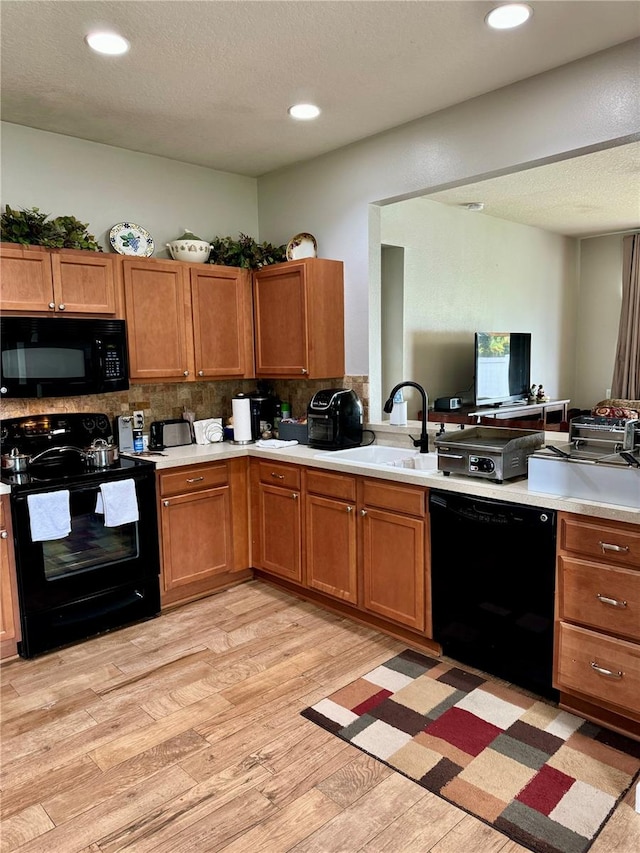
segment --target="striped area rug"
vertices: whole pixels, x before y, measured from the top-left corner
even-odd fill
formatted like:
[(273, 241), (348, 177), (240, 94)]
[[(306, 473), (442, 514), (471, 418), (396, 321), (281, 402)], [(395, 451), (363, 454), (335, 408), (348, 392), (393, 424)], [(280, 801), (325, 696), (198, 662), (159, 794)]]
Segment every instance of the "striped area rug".
[(511, 687), (465, 671), (453, 665), (407, 650), (301, 713), (303, 716), (492, 826), (534, 853), (583, 853), (588, 850), (617, 805), (640, 773), (640, 743), (609, 731)]

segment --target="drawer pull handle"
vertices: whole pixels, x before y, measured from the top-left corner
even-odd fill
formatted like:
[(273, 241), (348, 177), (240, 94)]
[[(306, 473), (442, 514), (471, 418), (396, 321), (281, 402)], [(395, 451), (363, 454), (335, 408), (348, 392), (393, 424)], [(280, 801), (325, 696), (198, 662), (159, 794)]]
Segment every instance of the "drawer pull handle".
[(630, 551), (628, 546), (621, 546), (605, 542), (599, 541), (599, 544), (601, 548), (603, 553), (610, 552), (621, 552), (625, 553)]
[(274, 473), (276, 472), (271, 472), (271, 477), (274, 478), (278, 479), (283, 480), (285, 479), (285, 475)]
[(623, 671), (619, 671), (615, 672), (604, 668), (599, 666), (595, 661), (591, 661), (590, 666), (598, 673), (604, 676), (615, 679), (621, 679), (623, 676)]
[(464, 455), (459, 454), (449, 453), (440, 452), (438, 455), (442, 458), (456, 459), (460, 460), (465, 458)]
[(203, 481), (205, 479), (203, 475), (198, 477), (191, 478), (187, 478), (187, 483), (189, 483), (189, 484)]
[(599, 601), (603, 603), (614, 607), (625, 608), (627, 607), (627, 600), (619, 600), (601, 595), (599, 592), (596, 596)]

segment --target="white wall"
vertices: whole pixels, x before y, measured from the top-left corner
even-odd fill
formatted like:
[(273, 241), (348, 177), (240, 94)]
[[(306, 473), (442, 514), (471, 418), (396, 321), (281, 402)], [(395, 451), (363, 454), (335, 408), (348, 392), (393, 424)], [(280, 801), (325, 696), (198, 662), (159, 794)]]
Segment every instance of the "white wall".
[(580, 408), (589, 408), (607, 396), (606, 391), (611, 388), (622, 299), (623, 234), (580, 240), (580, 297), (578, 307), (575, 392), (576, 405)]
[(241, 231), (258, 238), (257, 179), (212, 170), (146, 154), (142, 154), (4, 122), (1, 126), (2, 137), (1, 164), (2, 176), (1, 203), (18, 209), (35, 207), (52, 216), (71, 215), (88, 224), (88, 229), (105, 249), (109, 249), (109, 229), (118, 222), (129, 221), (146, 228), (155, 241), (155, 256), (168, 257), (165, 243), (180, 236), (186, 227), (205, 240), (228, 235), (237, 236)]
[[(576, 298), (578, 281), (578, 241), (534, 228), (422, 199), (413, 199), (381, 208), (381, 242), (405, 248), (404, 281), (404, 374), (394, 380), (413, 379), (427, 388), (430, 398), (451, 395), (466, 396), (472, 402), (474, 331), (523, 331), (532, 333), (532, 379), (554, 398), (570, 397), (574, 372)], [(409, 401), (410, 418), (422, 407), (416, 394)], [(383, 387), (383, 398), (390, 390)]]
[[(371, 375), (371, 415), (381, 408), (373, 386), (380, 375), (379, 330), (379, 228), (372, 203), (408, 198), (429, 190), (514, 171), (636, 139), (640, 128), (640, 87), (637, 59), (640, 41), (634, 40), (357, 143), (309, 162), (261, 177), (258, 183), (261, 238), (280, 243), (302, 229), (316, 235), (320, 255), (342, 259), (345, 264), (346, 373)], [(543, 378), (552, 387), (561, 385), (560, 372)], [(541, 304), (540, 311), (547, 315), (548, 307)]]

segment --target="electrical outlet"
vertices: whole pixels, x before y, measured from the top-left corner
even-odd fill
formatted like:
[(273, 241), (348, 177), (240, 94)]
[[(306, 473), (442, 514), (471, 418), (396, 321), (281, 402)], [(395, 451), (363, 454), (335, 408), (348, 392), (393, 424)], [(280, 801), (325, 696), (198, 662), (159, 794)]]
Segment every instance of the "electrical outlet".
[(133, 421), (132, 428), (136, 430), (140, 430), (144, 429), (144, 413), (141, 409), (133, 412)]
[(606, 390), (605, 397), (606, 399), (610, 399), (611, 397), (611, 389), (609, 388), (607, 389)]

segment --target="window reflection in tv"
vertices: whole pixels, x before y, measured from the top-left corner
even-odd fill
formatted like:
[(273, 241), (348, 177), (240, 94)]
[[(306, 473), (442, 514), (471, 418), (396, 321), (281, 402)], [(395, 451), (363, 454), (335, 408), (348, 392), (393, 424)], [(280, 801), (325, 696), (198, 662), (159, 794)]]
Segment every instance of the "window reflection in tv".
[(503, 403), (515, 402), (526, 398), (530, 387), (530, 367), (531, 333), (497, 332), (475, 332), (475, 405), (497, 405)]

